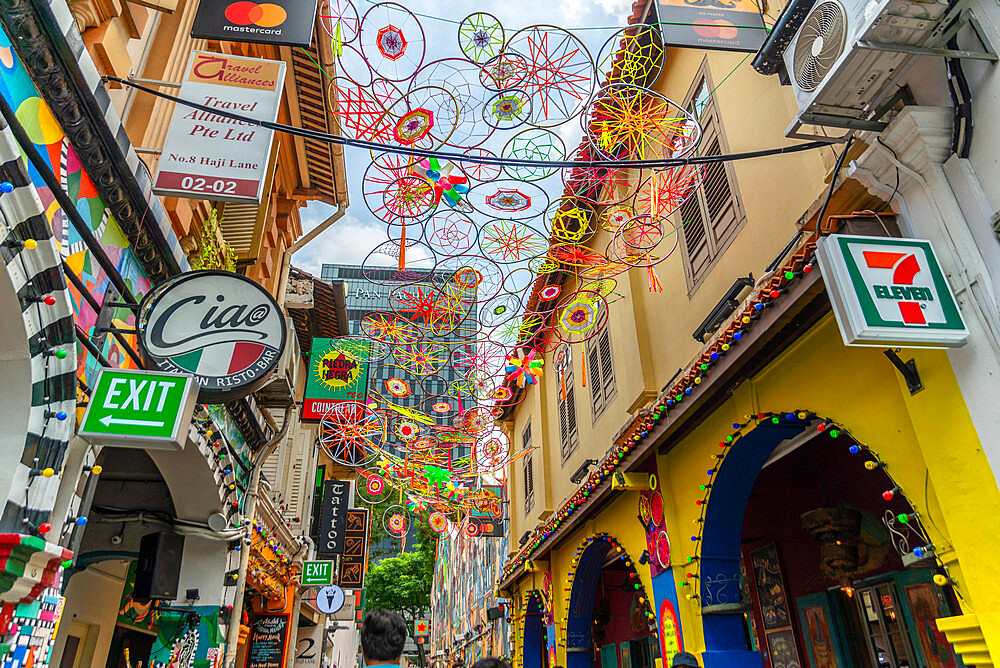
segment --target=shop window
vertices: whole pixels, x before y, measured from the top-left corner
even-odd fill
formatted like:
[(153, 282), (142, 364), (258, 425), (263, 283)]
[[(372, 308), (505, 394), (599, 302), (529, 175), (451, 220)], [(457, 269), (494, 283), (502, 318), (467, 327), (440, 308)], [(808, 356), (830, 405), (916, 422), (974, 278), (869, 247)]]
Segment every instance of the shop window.
[(616, 395), (616, 383), (609, 330), (606, 326), (601, 332), (586, 342), (586, 360), (592, 408), (592, 412), (594, 423), (600, 417)]
[(904, 620), (891, 581), (875, 585), (857, 589), (855, 598), (860, 610), (869, 651), (871, 657), (879, 667), (903, 668), (916, 665), (912, 657), (912, 652)]
[[(533, 459), (530, 449), (523, 460), (523, 475), (524, 505), (525, 513), (529, 512), (533, 506), (534, 500), (533, 471)], [(522, 447), (526, 450), (531, 447), (531, 425), (529, 421), (524, 430), (522, 437)]]
[[(745, 222), (745, 214), (740, 202), (733, 166), (728, 162), (717, 162), (704, 165), (702, 182), (691, 197), (686, 200), (678, 210), (676, 223), (682, 226), (685, 270), (689, 293), (694, 292), (729, 245)], [(715, 99), (711, 94), (714, 88), (705, 59), (685, 102), (685, 107), (701, 123), (702, 137), (696, 155), (701, 156), (723, 155), (729, 152)]]
[(562, 463), (564, 464), (579, 445), (579, 437), (577, 424), (574, 380), (571, 365), (565, 374), (565, 398), (562, 394), (561, 384), (556, 384), (557, 406), (559, 417), (560, 449)]

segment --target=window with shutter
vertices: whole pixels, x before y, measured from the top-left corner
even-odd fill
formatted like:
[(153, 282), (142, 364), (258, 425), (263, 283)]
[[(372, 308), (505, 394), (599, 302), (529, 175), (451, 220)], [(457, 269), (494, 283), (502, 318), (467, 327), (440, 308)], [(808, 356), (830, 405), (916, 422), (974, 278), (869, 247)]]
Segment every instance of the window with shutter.
[(600, 353), (601, 361), (601, 374), (605, 407), (610, 404), (611, 400), (616, 394), (616, 387), (611, 344), (609, 331), (606, 327), (598, 336), (598, 349)]
[(533, 506), (534, 493), (533, 480), (533, 458), (530, 452), (523, 458), (523, 472), (524, 494), (524, 508), (526, 513), (530, 511)]
[(590, 378), (590, 391), (592, 404), (595, 414), (599, 411), (598, 407), (603, 407), (603, 384), (601, 381), (601, 365), (600, 354), (597, 346), (593, 339), (588, 341), (587, 352), (587, 358), (588, 370)]
[(610, 336), (609, 332), (606, 328), (597, 335), (589, 340), (586, 345), (586, 351), (592, 403), (592, 415), (595, 423), (616, 395), (616, 384)]
[[(690, 293), (695, 290), (734, 238), (746, 219), (740, 203), (732, 164), (724, 162), (704, 164), (702, 182), (693, 194), (678, 209), (676, 222), (682, 226), (686, 275)], [(702, 129), (702, 136), (697, 155), (702, 156), (722, 155), (729, 152), (719, 114), (711, 93), (714, 89), (710, 76), (707, 59), (703, 62), (687, 99), (686, 108), (698, 119)]]
[(271, 485), (272, 489), (279, 489), (282, 481), (279, 475), (280, 462), (283, 452), (279, 446), (264, 462), (261, 468), (261, 473), (268, 481)]
[(579, 443), (576, 413), (575, 390), (572, 370), (568, 370), (565, 375), (566, 399), (562, 396), (561, 386), (556, 388), (557, 406), (559, 417), (560, 453), (563, 464), (576, 449)]
[(292, 467), (291, 478), (289, 488), (287, 495), (288, 501), (287, 507), (291, 516), (298, 516), (301, 514), (300, 501), (302, 497), (302, 478), (303, 458), (300, 456), (295, 458), (295, 462)]

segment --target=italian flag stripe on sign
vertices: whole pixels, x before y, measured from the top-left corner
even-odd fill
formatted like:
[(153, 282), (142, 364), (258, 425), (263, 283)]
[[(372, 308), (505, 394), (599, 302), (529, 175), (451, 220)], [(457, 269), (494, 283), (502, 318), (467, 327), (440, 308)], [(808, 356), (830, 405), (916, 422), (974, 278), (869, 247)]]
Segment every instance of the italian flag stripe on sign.
[(247, 342), (240, 342), (235, 344), (229, 366), (228, 373), (237, 373), (247, 368), (255, 362), (260, 357), (264, 350), (264, 346), (260, 344)]
[(198, 368), (203, 352), (202, 348), (188, 353), (171, 358), (173, 362), (184, 369), (190, 372), (195, 372)]

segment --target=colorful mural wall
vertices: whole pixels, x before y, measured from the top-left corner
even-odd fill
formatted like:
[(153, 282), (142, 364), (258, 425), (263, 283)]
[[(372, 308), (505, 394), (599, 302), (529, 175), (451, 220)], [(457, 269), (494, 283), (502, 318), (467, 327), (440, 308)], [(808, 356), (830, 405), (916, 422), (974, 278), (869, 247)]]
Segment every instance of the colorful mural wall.
[[(12, 46), (6, 32), (0, 31), (0, 93), (8, 103), (42, 157), (76, 206), (77, 211), (93, 232), (128, 287), (138, 299), (150, 289), (150, 281), (134, 253), (130, 243), (98, 193), (59, 124), (42, 98)], [(97, 314), (74, 286), (70, 286), (77, 323), (92, 339), (112, 365), (130, 369), (136, 366), (112, 335), (94, 332), (96, 327), (131, 328), (135, 326), (135, 316), (128, 308), (109, 306), (110, 302), (121, 301), (115, 289), (70, 221), (58, 204), (54, 194), (31, 163), (26, 160), (30, 177), (36, 188), (65, 262), (81, 279), (102, 309)], [(92, 379), (99, 363), (82, 346), (78, 346), (79, 374), (86, 380)], [(126, 336), (127, 341), (135, 348), (135, 336)]]
[[(4, 614), (0, 616), (0, 646), (6, 650), (0, 660), (0, 668), (27, 668), (45, 666), (49, 663), (56, 634), (63, 611), (65, 600), (61, 595), (57, 581), (54, 586), (47, 588), (33, 603), (4, 606)], [(13, 614), (7, 618), (8, 612)]]
[[(495, 586), (507, 553), (507, 537), (497, 538), (469, 537), (463, 532), (456, 532), (439, 542), (431, 604), (432, 627), (432, 646), (435, 653), (449, 649), (462, 649), (467, 664), (485, 656), (510, 656), (512, 652), (509, 641), (508, 626), (504, 620), (487, 620), (487, 610), (499, 606), (495, 594)], [(463, 640), (455, 641), (456, 636), (461, 636)]]
[(158, 631), (150, 656), (150, 664), (152, 668), (218, 668), (222, 665), (224, 649), (224, 638), (219, 623), (219, 606), (195, 606), (189, 610), (181, 611), (164, 610), (160, 618)]

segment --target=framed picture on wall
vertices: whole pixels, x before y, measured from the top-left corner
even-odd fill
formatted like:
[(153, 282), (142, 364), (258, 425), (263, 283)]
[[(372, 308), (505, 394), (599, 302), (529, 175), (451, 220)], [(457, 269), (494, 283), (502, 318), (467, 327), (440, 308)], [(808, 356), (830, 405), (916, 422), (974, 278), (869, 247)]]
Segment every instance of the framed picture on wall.
[(794, 633), (791, 627), (790, 628), (766, 632), (766, 639), (772, 668), (802, 668), (795, 642)]
[(837, 635), (831, 613), (826, 601), (826, 592), (800, 596), (796, 600), (802, 631), (805, 641), (805, 650), (812, 668), (844, 668), (845, 664), (841, 657)]
[(943, 615), (941, 602), (939, 598), (939, 588), (931, 582), (922, 582), (904, 586), (906, 601), (913, 620), (915, 635), (928, 668), (958, 668), (958, 662), (952, 646), (943, 632), (937, 629), (935, 620)]
[(620, 668), (632, 668), (630, 643), (627, 641), (620, 644)]
[(761, 614), (765, 632), (791, 626), (791, 621), (785, 585), (783, 581), (778, 553), (777, 545), (773, 543), (751, 552), (751, 567), (761, 610)]

